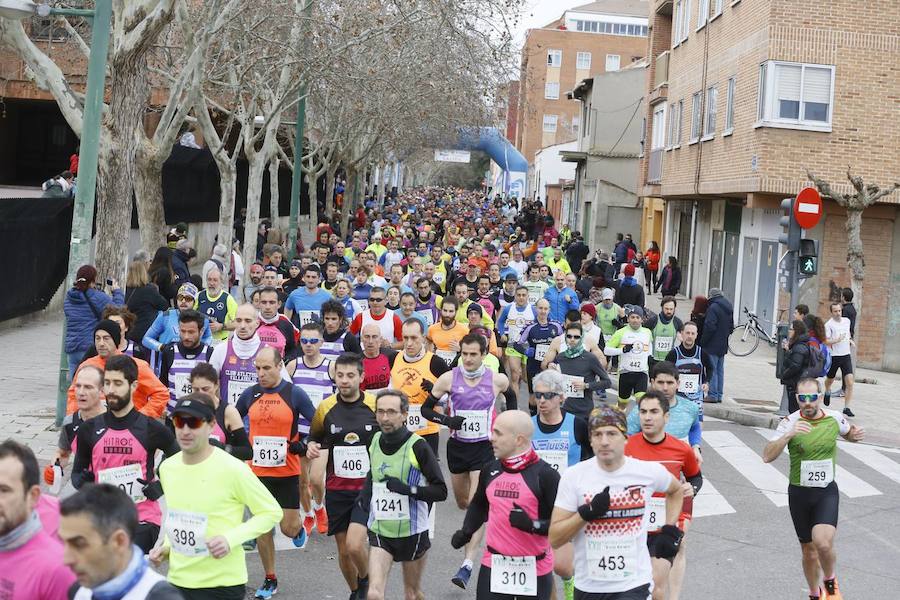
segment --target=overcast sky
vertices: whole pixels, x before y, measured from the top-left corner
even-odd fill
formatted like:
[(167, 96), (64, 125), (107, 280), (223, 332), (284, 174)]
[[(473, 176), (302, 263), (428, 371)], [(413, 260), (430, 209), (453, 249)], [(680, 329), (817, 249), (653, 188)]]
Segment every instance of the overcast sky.
[[(520, 54), (525, 37), (525, 32), (529, 29), (543, 26), (560, 17), (565, 10), (581, 5), (588, 4), (590, 0), (527, 0), (525, 9), (516, 29), (512, 32), (516, 51), (514, 59), (514, 64), (518, 65), (520, 61)], [(517, 68), (509, 75), (513, 79), (518, 79), (520, 75)]]

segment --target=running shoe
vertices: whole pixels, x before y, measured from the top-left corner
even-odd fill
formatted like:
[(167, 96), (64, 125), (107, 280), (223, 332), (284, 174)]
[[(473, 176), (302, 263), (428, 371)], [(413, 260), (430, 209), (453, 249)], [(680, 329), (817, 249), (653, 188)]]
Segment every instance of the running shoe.
[(266, 577), (261, 587), (256, 592), (254, 598), (261, 599), (270, 599), (278, 592), (278, 585), (277, 578), (272, 578)]
[(306, 533), (307, 537), (311, 536), (312, 530), (316, 523), (316, 519), (313, 513), (308, 513), (304, 518), (302, 526)]
[(821, 597), (821, 600), (843, 600), (836, 578), (828, 579), (823, 581), (824, 592)]
[(461, 566), (454, 577), (451, 579), (452, 583), (456, 585), (462, 589), (466, 589), (468, 583), (472, 574), (472, 568), (465, 566)]
[(843, 414), (848, 417), (855, 417), (855, 414), (847, 407), (846, 406), (843, 410)]
[(304, 548), (308, 540), (308, 536), (306, 531), (302, 525), (299, 532), (292, 540), (293, 545), (298, 548)]
[(823, 401), (825, 406), (829, 406), (831, 402), (831, 393), (827, 392), (825, 394), (824, 392), (824, 397)]
[(327, 513), (323, 505), (318, 508), (314, 510), (317, 531), (321, 534), (328, 534), (328, 518)]

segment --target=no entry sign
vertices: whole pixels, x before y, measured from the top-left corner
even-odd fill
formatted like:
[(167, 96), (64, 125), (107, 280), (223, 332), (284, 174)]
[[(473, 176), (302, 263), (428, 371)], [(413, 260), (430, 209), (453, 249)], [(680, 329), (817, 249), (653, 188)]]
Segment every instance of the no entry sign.
[(821, 218), (822, 212), (822, 202), (821, 197), (817, 189), (810, 187), (806, 187), (800, 191), (794, 204), (794, 217), (802, 229), (811, 229), (815, 227)]

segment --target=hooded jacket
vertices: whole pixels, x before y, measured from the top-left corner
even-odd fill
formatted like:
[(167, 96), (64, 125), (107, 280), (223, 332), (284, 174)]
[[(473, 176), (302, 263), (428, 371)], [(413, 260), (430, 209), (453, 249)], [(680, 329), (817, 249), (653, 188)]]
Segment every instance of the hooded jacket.
[(718, 356), (724, 356), (728, 349), (727, 344), (729, 336), (734, 328), (733, 317), (733, 307), (730, 301), (719, 292), (718, 294), (711, 293), (708, 302), (708, 306), (704, 322), (702, 338), (699, 345), (711, 355)]
[(64, 302), (64, 312), (66, 319), (65, 349), (66, 353), (86, 352), (94, 343), (94, 329), (105, 307), (109, 304), (125, 305), (124, 293), (120, 290), (114, 290), (112, 296), (93, 288), (83, 292), (73, 287), (68, 290)]

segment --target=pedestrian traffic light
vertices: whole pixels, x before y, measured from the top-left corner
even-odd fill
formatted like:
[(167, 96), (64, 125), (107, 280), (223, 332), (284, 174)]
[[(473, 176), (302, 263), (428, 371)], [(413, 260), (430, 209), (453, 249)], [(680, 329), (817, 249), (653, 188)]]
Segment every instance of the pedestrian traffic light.
[(817, 274), (818, 252), (818, 241), (810, 239), (801, 239), (799, 245), (797, 266), (798, 264), (798, 273), (802, 276), (812, 276)]
[(779, 242), (787, 247), (788, 251), (798, 251), (800, 246), (801, 236), (801, 228), (794, 216), (793, 206), (796, 199), (794, 198), (783, 199), (781, 205), (784, 214), (779, 218), (779, 223), (784, 229), (784, 233), (779, 238)]

